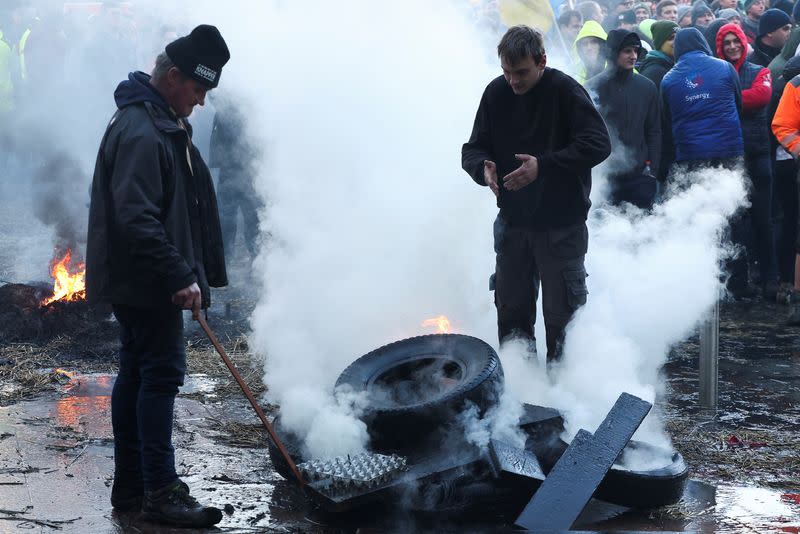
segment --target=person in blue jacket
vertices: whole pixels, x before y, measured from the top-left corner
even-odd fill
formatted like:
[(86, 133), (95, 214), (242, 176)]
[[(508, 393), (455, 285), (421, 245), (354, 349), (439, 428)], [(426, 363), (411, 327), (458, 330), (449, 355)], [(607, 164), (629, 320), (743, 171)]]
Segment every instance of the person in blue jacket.
[[(742, 108), (741, 88), (738, 74), (730, 62), (714, 57), (704, 36), (696, 28), (688, 28), (677, 31), (674, 46), (676, 65), (662, 80), (661, 90), (665, 121), (673, 135), (678, 171), (690, 171), (709, 166), (721, 166), (728, 169), (743, 168), (744, 145), (740, 116)], [(747, 258), (742, 255), (728, 262), (726, 269), (730, 275), (726, 285), (735, 298), (752, 296), (753, 288), (749, 285)], [(743, 244), (748, 223), (741, 213), (732, 219), (730, 233), (733, 243)]]
[(704, 165), (723, 165), (730, 167), (740, 162), (744, 152), (742, 131), (740, 122), (741, 92), (738, 74), (730, 63), (714, 57), (703, 35), (696, 28), (686, 28), (678, 31), (675, 38), (674, 51), (677, 63), (665, 76), (660, 84), (665, 123), (674, 137), (676, 163), (690, 163), (692, 168)]

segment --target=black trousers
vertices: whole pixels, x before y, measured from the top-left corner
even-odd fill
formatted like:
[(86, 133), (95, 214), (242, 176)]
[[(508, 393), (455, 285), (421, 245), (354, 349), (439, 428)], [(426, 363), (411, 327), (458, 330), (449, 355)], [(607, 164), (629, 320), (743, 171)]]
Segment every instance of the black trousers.
[(585, 223), (554, 229), (536, 230), (525, 227), (510, 227), (499, 214), (494, 224), (496, 267), (494, 280), (495, 300), (498, 317), (498, 335), (500, 343), (514, 337), (523, 337), (535, 343), (536, 303), (541, 282), (543, 312), (546, 335), (548, 362), (561, 359), (565, 329), (577, 309), (587, 301), (586, 274), (584, 263), (588, 245), (588, 231)]
[(781, 282), (793, 284), (796, 250), (798, 218), (798, 185), (797, 166), (794, 159), (775, 161), (774, 169), (773, 215), (778, 273)]
[(175, 306), (152, 309), (139, 309), (115, 304), (114, 312), (121, 329), (120, 369), (112, 393), (112, 424), (114, 439), (115, 482), (123, 486), (134, 487), (141, 485), (145, 491), (153, 491), (177, 481), (172, 440), (174, 402), (179, 387), (183, 385), (186, 368), (185, 346), (183, 336), (183, 312)]
[(252, 259), (257, 255), (257, 240), (259, 233), (259, 219), (258, 212), (262, 204), (253, 186), (252, 177), (242, 170), (221, 169), (217, 194), (220, 216), (221, 227), (226, 257), (234, 258), (234, 247), (237, 234), (237, 221), (239, 212), (241, 211), (243, 220), (243, 232), (245, 244)]
[(749, 198), (751, 205), (748, 211), (751, 234), (751, 238), (748, 241), (748, 257), (758, 260), (760, 279), (762, 285), (777, 282), (776, 259), (775, 255), (772, 214), (773, 179), (772, 166), (769, 153), (758, 155), (745, 155), (745, 167), (752, 184), (749, 193)]

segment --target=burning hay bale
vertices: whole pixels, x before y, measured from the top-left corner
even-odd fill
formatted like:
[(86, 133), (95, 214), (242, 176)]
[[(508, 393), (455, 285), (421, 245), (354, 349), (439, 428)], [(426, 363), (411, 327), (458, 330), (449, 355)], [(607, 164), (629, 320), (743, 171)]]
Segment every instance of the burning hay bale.
[(116, 337), (116, 327), (109, 328), (84, 299), (47, 301), (53, 297), (53, 290), (43, 285), (7, 284), (0, 287), (0, 340), (1, 344), (32, 342), (45, 343), (59, 336), (68, 335), (78, 338), (88, 333), (94, 333), (98, 328), (109, 331)]
[(7, 284), (0, 287), (0, 343), (39, 342), (47, 342), (61, 335), (71, 336), (75, 339), (80, 339), (88, 346), (98, 329), (116, 338), (116, 327), (111, 327), (102, 320), (105, 314), (89, 306), (85, 298), (85, 269), (82, 263), (73, 261), (71, 250), (67, 249), (65, 253), (54, 258), (50, 269), (53, 280), (52, 284)]

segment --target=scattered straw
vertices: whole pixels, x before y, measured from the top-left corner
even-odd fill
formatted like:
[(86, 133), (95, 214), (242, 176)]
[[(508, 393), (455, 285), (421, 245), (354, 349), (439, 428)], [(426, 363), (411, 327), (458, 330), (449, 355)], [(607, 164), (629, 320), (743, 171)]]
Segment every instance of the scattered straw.
[[(800, 469), (800, 441), (796, 432), (777, 429), (762, 428), (758, 429), (744, 427), (734, 428), (722, 428), (710, 425), (699, 425), (688, 420), (673, 419), (666, 423), (667, 430), (671, 435), (675, 446), (682, 454), (695, 475), (712, 480), (746, 482), (769, 486), (785, 488), (800, 488), (800, 479), (796, 476)], [(734, 435), (742, 442), (742, 446), (730, 445), (729, 438)]]

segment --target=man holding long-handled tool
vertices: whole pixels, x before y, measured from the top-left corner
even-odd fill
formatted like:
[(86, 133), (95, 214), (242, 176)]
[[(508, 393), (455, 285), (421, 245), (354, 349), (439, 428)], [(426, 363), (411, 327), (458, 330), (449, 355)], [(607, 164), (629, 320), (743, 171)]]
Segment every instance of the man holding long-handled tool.
[(191, 127), (186, 121), (196, 104), (203, 105), (207, 91), (218, 86), (221, 70), (231, 56), (225, 42), (216, 27), (201, 24), (189, 34), (170, 43), (156, 61), (152, 75), (134, 71), (114, 92), (118, 109), (108, 125), (98, 153), (92, 187), (87, 250), (87, 296), (91, 302), (110, 302), (121, 329), (120, 369), (112, 395), (115, 470), (111, 501), (117, 511), (141, 509), (149, 520), (189, 527), (206, 527), (220, 522), (222, 515), (218, 508), (200, 506), (176, 475), (172, 442), (174, 399), (184, 379), (186, 363), (182, 310), (191, 309), (195, 317), (210, 304), (210, 288), (228, 284), (216, 198), (209, 170), (191, 140)]

